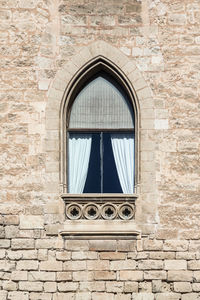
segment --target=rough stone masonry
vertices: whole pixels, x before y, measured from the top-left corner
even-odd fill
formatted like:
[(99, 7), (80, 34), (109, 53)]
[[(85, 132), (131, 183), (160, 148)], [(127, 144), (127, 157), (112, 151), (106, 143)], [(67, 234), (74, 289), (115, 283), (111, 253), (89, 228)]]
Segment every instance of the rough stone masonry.
[[(0, 65), (1, 69), (0, 84), (0, 221), (0, 300), (98, 300), (102, 299), (117, 300), (191, 300), (200, 299), (200, 207), (199, 203), (200, 191), (200, 103), (199, 99), (200, 93), (200, 0), (61, 0), (0, 0)], [(149, 214), (149, 222), (154, 223), (154, 231), (136, 240), (67, 240), (57, 234), (55, 229), (63, 220), (63, 202), (60, 198), (59, 179), (60, 158), (58, 152), (45, 150), (46, 126), (46, 105), (50, 89), (56, 75), (75, 54), (96, 41), (103, 41), (117, 49), (132, 61), (153, 93), (154, 108), (146, 107), (144, 111), (149, 119), (155, 119), (154, 125), (148, 133), (148, 138), (155, 143), (155, 155), (148, 155), (148, 151), (141, 153), (140, 167), (148, 168), (144, 171), (155, 176), (156, 188), (152, 187), (150, 182), (146, 179), (146, 187), (140, 197), (146, 203), (144, 213)], [(52, 131), (49, 146), (53, 150), (56, 146), (54, 140), (58, 138), (57, 133)], [(149, 198), (149, 191), (158, 199), (157, 204), (153, 206)], [(156, 167), (152, 173), (153, 162)]]

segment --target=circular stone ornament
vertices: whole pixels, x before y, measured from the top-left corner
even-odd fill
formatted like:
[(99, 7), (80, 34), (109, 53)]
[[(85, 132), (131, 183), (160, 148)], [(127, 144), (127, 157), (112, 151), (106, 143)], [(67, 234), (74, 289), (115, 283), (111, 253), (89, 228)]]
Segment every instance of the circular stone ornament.
[(118, 213), (120, 218), (124, 220), (129, 220), (133, 218), (134, 216), (134, 208), (131, 204), (127, 203), (123, 203), (125, 204), (120, 205)]
[(101, 209), (101, 214), (103, 218), (103, 219), (110, 220), (115, 219), (117, 215), (117, 210), (116, 206), (111, 203), (107, 203), (103, 205)]
[(72, 204), (67, 205), (66, 210), (66, 215), (68, 219), (75, 220), (80, 219), (82, 215), (82, 208), (79, 204), (75, 203), (70, 203)]
[(100, 211), (99, 206), (93, 203), (89, 203), (85, 205), (83, 211), (84, 216), (86, 219), (93, 220), (98, 218), (100, 214)]

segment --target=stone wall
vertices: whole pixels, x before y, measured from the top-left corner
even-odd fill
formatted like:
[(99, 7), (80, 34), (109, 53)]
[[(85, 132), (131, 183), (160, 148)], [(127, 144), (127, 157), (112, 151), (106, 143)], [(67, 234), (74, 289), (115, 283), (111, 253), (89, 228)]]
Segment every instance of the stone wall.
[[(0, 65), (1, 69), (0, 86), (0, 214), (0, 300), (7, 300), (112, 299), (154, 299), (158, 300), (171, 299), (198, 299), (200, 291), (200, 251), (199, 160), (199, 108), (199, 63), (200, 47), (199, 20), (200, 2), (193, 0), (145, 0), (141, 1), (107, 0), (98, 1), (76, 0), (0, 0)], [(63, 221), (63, 203), (59, 196), (60, 188), (51, 181), (59, 182), (59, 153), (45, 151), (46, 128), (45, 124), (47, 99), (56, 74), (77, 53), (85, 46), (101, 39), (116, 48), (124, 54), (135, 64), (153, 93), (154, 110), (146, 108), (143, 112), (150, 118), (155, 119), (154, 127), (148, 132), (148, 139), (152, 139), (156, 147), (155, 156), (149, 157), (146, 152), (141, 153), (141, 169), (143, 160), (148, 163), (148, 171), (155, 162), (156, 170), (152, 174), (156, 179), (156, 190), (149, 182), (145, 183), (157, 199), (156, 206), (149, 199), (149, 190), (144, 191), (141, 197), (147, 204), (143, 211), (154, 224), (154, 232), (140, 240), (126, 241), (68, 241), (57, 235), (49, 236), (50, 225), (56, 225)], [(49, 142), (49, 148), (54, 149), (55, 145)], [(51, 133), (50, 139), (54, 139), (56, 134)], [(146, 144), (147, 150), (152, 145)]]
[(155, 240), (145, 239), (132, 241), (124, 240), (109, 240), (105, 241), (97, 240), (64, 240), (60, 238), (46, 238), (44, 230), (33, 229), (19, 230), (19, 217), (14, 215), (8, 215), (4, 217), (4, 228), (1, 232), (1, 238), (6, 237), (0, 240), (0, 288), (0, 300), (21, 300), (61, 300), (65, 299), (84, 300), (114, 299), (131, 300), (174, 300), (178, 299), (187, 300), (199, 299), (200, 287), (200, 259), (199, 254), (200, 242), (195, 240)]

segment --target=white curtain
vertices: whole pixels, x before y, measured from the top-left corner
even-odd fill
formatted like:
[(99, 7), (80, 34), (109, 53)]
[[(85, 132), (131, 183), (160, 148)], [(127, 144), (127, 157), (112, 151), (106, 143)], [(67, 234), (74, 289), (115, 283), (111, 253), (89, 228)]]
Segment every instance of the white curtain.
[(69, 140), (69, 181), (68, 179), (69, 185), (69, 193), (76, 193), (78, 194), (83, 193), (88, 171), (89, 161), (91, 149), (91, 144), (92, 138), (91, 134), (71, 134)]
[(123, 193), (128, 194), (130, 194), (134, 192), (134, 135), (132, 134), (125, 134), (127, 133), (121, 134), (117, 134), (113, 133), (112, 135), (111, 133), (111, 140), (114, 157), (118, 175), (122, 189)]

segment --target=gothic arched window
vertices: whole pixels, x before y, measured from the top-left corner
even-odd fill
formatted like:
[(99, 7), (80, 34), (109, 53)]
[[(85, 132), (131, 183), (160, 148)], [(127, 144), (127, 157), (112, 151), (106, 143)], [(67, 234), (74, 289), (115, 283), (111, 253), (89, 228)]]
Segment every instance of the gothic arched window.
[(132, 104), (124, 88), (111, 76), (106, 73), (101, 71), (93, 76), (81, 86), (75, 95), (70, 110), (67, 127), (67, 152), (68, 156), (67, 171), (67, 192), (71, 194), (83, 194), (87, 193), (98, 194), (116, 193), (127, 194), (133, 194), (135, 182), (135, 164), (134, 113)]

